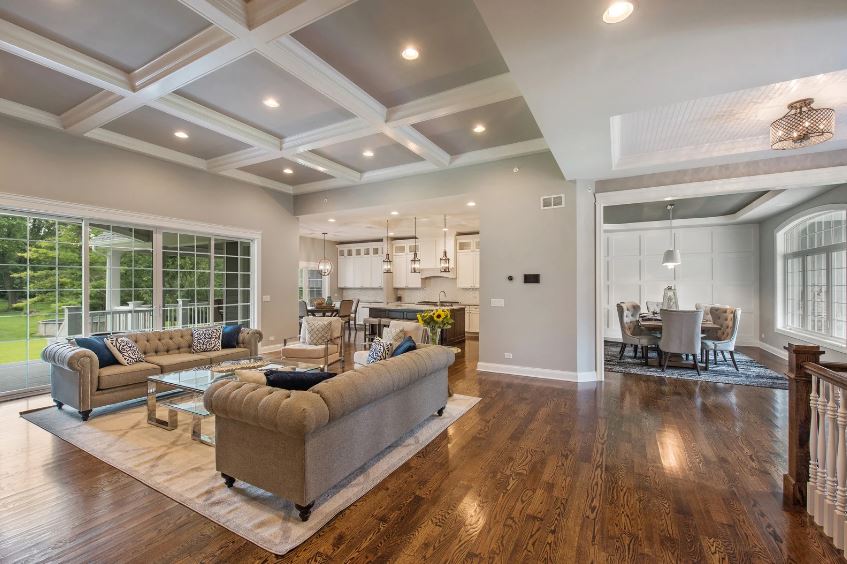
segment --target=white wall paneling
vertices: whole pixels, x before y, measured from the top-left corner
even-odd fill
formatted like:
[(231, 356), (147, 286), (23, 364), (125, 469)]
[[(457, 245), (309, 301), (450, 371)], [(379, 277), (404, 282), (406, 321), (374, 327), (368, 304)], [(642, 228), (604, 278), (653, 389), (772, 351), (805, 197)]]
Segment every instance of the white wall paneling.
[(669, 285), (676, 285), (682, 309), (693, 309), (695, 303), (720, 303), (742, 308), (741, 343), (756, 344), (758, 332), (758, 225), (751, 224), (673, 229), (675, 242), (682, 255), (682, 264), (674, 269), (668, 269), (661, 265), (663, 251), (671, 245), (670, 229), (616, 230), (603, 231), (603, 258), (605, 262), (604, 299), (604, 338), (616, 339), (621, 337), (615, 304), (621, 301), (638, 301), (643, 310), (647, 300), (661, 300), (664, 288)]

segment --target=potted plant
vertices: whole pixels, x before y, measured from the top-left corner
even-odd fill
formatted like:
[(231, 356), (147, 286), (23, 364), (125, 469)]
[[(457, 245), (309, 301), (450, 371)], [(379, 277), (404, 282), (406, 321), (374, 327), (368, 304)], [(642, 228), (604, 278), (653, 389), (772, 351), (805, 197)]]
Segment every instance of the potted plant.
[(424, 326), (429, 330), (430, 336), (430, 342), (433, 344), (441, 344), (441, 333), (443, 329), (452, 327), (454, 322), (449, 309), (437, 309), (420, 313), (417, 316), (418, 323)]

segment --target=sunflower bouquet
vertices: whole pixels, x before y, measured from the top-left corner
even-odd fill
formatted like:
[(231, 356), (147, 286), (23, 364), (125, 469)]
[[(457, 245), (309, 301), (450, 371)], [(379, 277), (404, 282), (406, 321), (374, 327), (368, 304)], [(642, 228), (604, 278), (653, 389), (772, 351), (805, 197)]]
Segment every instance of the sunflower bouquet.
[(454, 322), (449, 309), (437, 309), (416, 314), (418, 323), (424, 326), (429, 330), (431, 337), (432, 344), (440, 344), (440, 337), (442, 329), (452, 327)]

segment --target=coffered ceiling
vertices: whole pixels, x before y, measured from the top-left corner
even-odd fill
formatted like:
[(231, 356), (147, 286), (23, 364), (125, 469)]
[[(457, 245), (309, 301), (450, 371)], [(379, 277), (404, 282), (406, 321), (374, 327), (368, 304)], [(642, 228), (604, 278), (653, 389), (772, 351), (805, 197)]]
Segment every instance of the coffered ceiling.
[[(0, 80), (0, 113), (263, 186), (293, 193), (315, 191), (490, 161), (548, 150), (539, 130), (472, 0), (251, 0), (67, 0), (59, 1), (5, 0), (0, 7), (0, 76), (14, 75), (15, 81)], [(410, 45), (418, 49), (418, 59), (406, 60), (400, 53)], [(485, 122), (484, 134), (470, 130), (479, 122)]]

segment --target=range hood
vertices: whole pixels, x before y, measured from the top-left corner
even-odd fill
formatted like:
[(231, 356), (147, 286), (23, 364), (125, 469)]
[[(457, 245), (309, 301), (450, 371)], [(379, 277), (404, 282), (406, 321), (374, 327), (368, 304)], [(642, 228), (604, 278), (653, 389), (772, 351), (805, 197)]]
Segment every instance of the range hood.
[(421, 268), (421, 278), (434, 278), (438, 277), (445, 278), (456, 278), (456, 271), (455, 267), (451, 265), (451, 268), (449, 272), (443, 272), (438, 268)]

